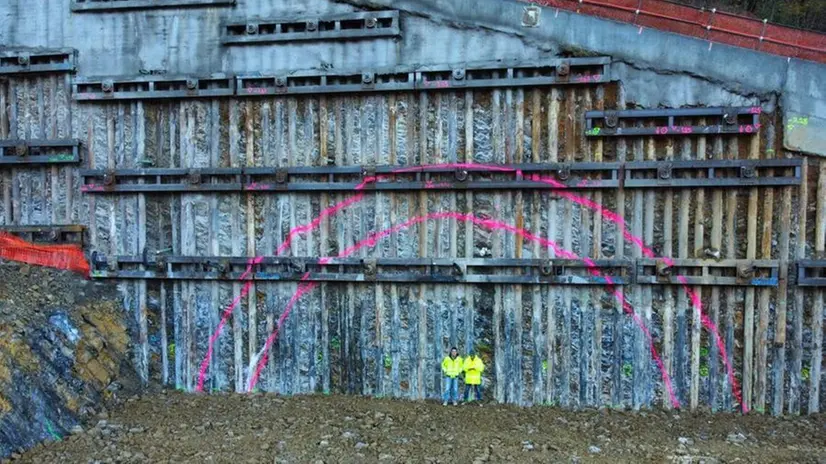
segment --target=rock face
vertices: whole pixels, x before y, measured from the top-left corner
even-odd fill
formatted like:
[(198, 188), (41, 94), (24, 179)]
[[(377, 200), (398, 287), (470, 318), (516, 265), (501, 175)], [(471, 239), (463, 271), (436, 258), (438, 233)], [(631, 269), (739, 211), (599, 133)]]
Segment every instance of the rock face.
[(73, 274), (23, 266), (3, 265), (0, 269), (0, 457), (5, 457), (45, 440), (59, 440), (76, 428), (84, 418), (98, 410), (124, 387), (135, 385), (134, 372), (129, 363), (129, 335), (115, 290), (93, 283)]

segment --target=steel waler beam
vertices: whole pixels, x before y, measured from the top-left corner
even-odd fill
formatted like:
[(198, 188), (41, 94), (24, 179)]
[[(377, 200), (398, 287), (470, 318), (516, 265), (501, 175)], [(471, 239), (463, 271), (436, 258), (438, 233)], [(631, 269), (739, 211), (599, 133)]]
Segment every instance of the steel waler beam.
[(75, 139), (37, 140), (10, 139), (8, 140), (0, 140), (0, 167), (7, 165), (14, 165), (65, 164), (78, 163), (80, 159), (80, 141)]
[[(635, 283), (654, 285), (700, 285), (760, 287), (765, 286), (778, 286), (779, 261), (773, 260), (712, 260), (690, 259), (674, 259), (672, 265), (663, 259), (638, 259), (636, 265)], [(719, 270), (721, 275), (712, 275), (711, 270)]]
[[(624, 165), (625, 177), (623, 183), (626, 188), (688, 188), (703, 187), (718, 188), (722, 187), (771, 186), (788, 186), (799, 185), (802, 181), (801, 174), (802, 158), (788, 159), (740, 160), (710, 160), (696, 161), (692, 160), (660, 162), (643, 161), (639, 162), (629, 162)], [(785, 174), (790, 170), (793, 174)]]
[[(683, 136), (717, 134), (740, 134), (749, 135), (757, 133), (760, 127), (759, 117), (762, 112), (762, 107), (737, 107), (731, 108), (710, 107), (704, 108), (601, 111), (586, 111), (585, 116), (586, 124), (585, 135), (591, 137), (656, 135), (661, 136)], [(712, 124), (700, 125), (693, 123), (675, 125), (676, 118), (694, 120), (703, 118), (707, 121), (711, 120)]]
[(80, 101), (130, 100), (151, 99), (170, 99), (193, 98), (225, 97), (234, 95), (235, 82), (233, 77), (219, 74), (207, 77), (177, 76), (143, 76), (131, 78), (104, 77), (96, 78), (76, 78), (73, 84), (73, 100)]
[(798, 286), (813, 287), (826, 287), (826, 260), (799, 260), (795, 263), (796, 271), (796, 283)]
[(6, 233), (20, 237), (33, 243), (41, 243), (48, 244), (52, 243), (67, 244), (79, 244), (83, 247), (85, 227), (81, 225), (29, 225), (23, 226), (8, 225), (4, 226), (0, 226), (0, 232)]
[(75, 72), (76, 68), (77, 50), (68, 49), (0, 49), (0, 75), (33, 74)]
[(527, 163), (507, 165), (405, 166), (380, 166), (260, 168), (209, 168), (199, 169), (159, 168), (116, 170), (81, 170), (81, 190), (88, 193), (159, 193), (182, 192), (226, 192), (249, 191), (274, 192), (375, 191), (456, 190), (517, 190), (618, 188), (620, 184), (620, 163), (559, 163), (537, 164)]
[(519, 87), (576, 84), (592, 84), (610, 82), (609, 59), (603, 57), (585, 58), (557, 59), (527, 63), (504, 63), (500, 62), (474, 63), (458, 66), (399, 67), (391, 69), (342, 72), (299, 72), (281, 75), (265, 75), (257, 74), (237, 76), (237, 96), (353, 93), (451, 89)]
[(317, 17), (298, 17), (248, 20), (244, 19), (232, 20), (224, 24), (224, 33), (221, 40), (224, 45), (237, 45), (320, 40), (348, 40), (387, 37), (396, 37), (401, 34), (398, 11), (371, 11), (345, 14), (329, 15)]
[[(383, 258), (364, 259), (360, 258), (297, 258), (267, 257), (253, 267), (249, 279), (263, 281), (372, 282), (425, 283), (574, 285), (603, 285), (609, 283), (607, 277), (594, 275), (583, 261), (566, 260), (502, 259), (475, 259)], [(98, 253), (92, 253), (93, 278), (187, 280), (239, 280), (251, 258), (239, 257), (213, 257), (169, 256), (146, 253), (142, 256), (119, 256), (110, 261)], [(616, 284), (629, 284), (634, 262), (623, 260), (596, 260), (594, 264)]]

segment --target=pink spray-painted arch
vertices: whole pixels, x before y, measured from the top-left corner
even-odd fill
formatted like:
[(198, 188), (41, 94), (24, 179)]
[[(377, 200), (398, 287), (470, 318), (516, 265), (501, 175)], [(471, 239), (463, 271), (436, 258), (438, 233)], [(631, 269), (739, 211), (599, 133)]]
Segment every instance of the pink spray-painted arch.
[[(629, 313), (647, 338), (653, 358), (661, 372), (666, 390), (673, 407), (679, 408), (680, 404), (674, 392), (669, 375), (655, 348), (651, 334), (644, 322), (623, 297), (622, 293), (616, 290), (611, 277), (602, 275), (595, 263), (589, 258), (581, 258), (575, 254), (559, 246), (553, 241), (539, 237), (523, 229), (494, 220), (478, 218), (471, 214), (448, 211), (429, 214), (412, 218), (404, 222), (370, 235), (339, 253), (339, 257), (345, 257), (362, 248), (375, 246), (378, 241), (413, 225), (433, 219), (452, 219), (471, 222), (477, 225), (493, 230), (500, 230), (519, 235), (524, 238), (552, 248), (561, 256), (567, 259), (583, 260), (592, 274), (606, 278), (608, 287), (623, 306), (624, 310)], [(271, 345), (276, 340), (282, 326), (300, 297), (309, 292), (319, 285), (315, 282), (305, 282), (300, 285), (287, 304), (279, 319), (275, 328), (265, 342), (263, 347), (251, 361), (248, 391), (253, 390), (267, 361)], [(329, 262), (331, 258), (322, 258), (321, 263)], [(305, 273), (302, 282), (308, 278), (309, 273)], [(253, 363), (255, 367), (253, 372)]]
[[(551, 193), (588, 208), (621, 227), (623, 236), (638, 247), (647, 258), (658, 258), (651, 249), (646, 247), (642, 239), (630, 233), (623, 217), (587, 199), (565, 191), (568, 187), (552, 178), (531, 175), (528, 179), (535, 182), (547, 184), (557, 189)], [(701, 300), (689, 287), (684, 276), (676, 276), (692, 302), (692, 306), (700, 315), (701, 322), (714, 337), (732, 386), (732, 392), (737, 400), (742, 405), (743, 411), (748, 412), (740, 394), (740, 390), (733, 371), (733, 367), (727, 357), (725, 346), (714, 323), (703, 313)], [(370, 183), (392, 178), (393, 174), (417, 172), (430, 168), (477, 169), (493, 172), (515, 172), (521, 177), (521, 170), (507, 166), (466, 163), (447, 163), (408, 167), (395, 170), (390, 174), (366, 177), (354, 190), (361, 191)], [(292, 229), (285, 240), (276, 251), (276, 256), (287, 249), (293, 238), (301, 233), (311, 232), (320, 225), (322, 219), (333, 215), (345, 207), (359, 202), (364, 199), (364, 194), (360, 191), (358, 194), (326, 209), (310, 223)], [(205, 374), (213, 350), (213, 346), (228, 318), (240, 300), (248, 291), (252, 283), (246, 283), (243, 289), (241, 296), (235, 299), (225, 311), (219, 324), (209, 342), (208, 352), (201, 366), (197, 391), (202, 391)], [(664, 262), (669, 265), (675, 264), (670, 258), (663, 257)], [(252, 259), (244, 275), (250, 272), (254, 264)]]

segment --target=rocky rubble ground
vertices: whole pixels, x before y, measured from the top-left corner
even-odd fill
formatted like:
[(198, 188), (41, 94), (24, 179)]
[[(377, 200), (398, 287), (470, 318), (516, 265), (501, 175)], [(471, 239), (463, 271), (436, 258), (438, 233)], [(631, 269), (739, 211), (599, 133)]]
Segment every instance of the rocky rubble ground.
[(0, 264), (0, 457), (16, 455), (44, 440), (59, 439), (86, 419), (92, 417), (120, 394), (130, 390), (136, 392), (139, 385), (129, 361), (129, 338), (124, 315), (114, 286), (90, 282), (77, 274), (24, 265)]
[(72, 435), (24, 454), (18, 462), (112, 463), (117, 462), (179, 463), (184, 462), (280, 463), (297, 462), (327, 463), (344, 462), (478, 463), (511, 461), (526, 462), (673, 462), (677, 463), (768, 462), (826, 463), (826, 416), (775, 418), (762, 416), (710, 415), (669, 412), (567, 411), (542, 407), (530, 409), (487, 404), (444, 407), (435, 403), (339, 396), (211, 395), (190, 395), (174, 392), (160, 392), (130, 399), (112, 414), (102, 413), (86, 429), (76, 428)]

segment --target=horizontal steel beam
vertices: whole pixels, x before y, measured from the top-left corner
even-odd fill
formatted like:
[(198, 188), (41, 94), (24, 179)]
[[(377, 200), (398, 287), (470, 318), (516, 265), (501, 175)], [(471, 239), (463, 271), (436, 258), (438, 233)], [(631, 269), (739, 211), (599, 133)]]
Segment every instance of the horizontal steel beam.
[(730, 160), (666, 161), (616, 163), (563, 163), (492, 165), (472, 164), (410, 166), (391, 165), (377, 166), (334, 166), (270, 168), (162, 168), (103, 170), (80, 170), (81, 190), (88, 193), (164, 193), (257, 191), (262, 192), (324, 192), (371, 191), (532, 190), (634, 188), (731, 188), (799, 185), (801, 181), (801, 159), (771, 159), (767, 160)]
[(180, 76), (158, 76), (150, 75), (131, 78), (76, 78), (73, 83), (73, 100), (80, 101), (162, 99), (200, 98), (233, 96), (235, 78), (219, 75), (203, 78)]
[(826, 287), (826, 260), (800, 260), (795, 263), (797, 269), (796, 278), (796, 284), (799, 286), (814, 287)]
[(71, 11), (78, 13), (87, 12), (102, 12), (123, 10), (146, 9), (176, 8), (230, 6), (234, 6), (237, 0), (72, 0), (71, 7)]
[(611, 81), (608, 75), (609, 58), (585, 58), (556, 59), (527, 63), (511, 63), (491, 62), (452, 67), (447, 66), (403, 67), (378, 71), (370, 70), (345, 72), (329, 71), (298, 72), (277, 76), (254, 74), (235, 77), (216, 75), (207, 78), (190, 76), (164, 77), (159, 76), (76, 78), (73, 87), (73, 100), (80, 101), (197, 98), (239, 96), (359, 93), (452, 89), (539, 86), (574, 84), (593, 84)]
[[(802, 158), (786, 159), (742, 160), (679, 160), (664, 162), (647, 161), (626, 163), (624, 167), (625, 176), (623, 183), (626, 188), (683, 188), (706, 187), (779, 186), (800, 185), (802, 181), (801, 174)], [(790, 175), (785, 173), (792, 170)]]
[[(609, 283), (606, 277), (594, 275), (582, 261), (550, 259), (476, 259), (380, 258), (372, 259), (350, 258), (290, 258), (268, 257), (253, 266), (248, 279), (266, 281), (378, 282), (500, 284), (601, 285)], [(250, 258), (238, 257), (213, 257), (169, 256), (145, 253), (141, 256), (119, 256), (110, 262), (97, 253), (93, 254), (92, 278), (190, 280), (238, 280), (249, 265)], [(595, 265), (616, 284), (627, 284), (632, 262), (620, 260), (596, 260)]]
[[(586, 111), (585, 116), (586, 124), (585, 135), (591, 137), (656, 135), (661, 136), (681, 136), (723, 134), (741, 134), (748, 135), (757, 133), (760, 128), (759, 118), (762, 111), (762, 107), (737, 107), (731, 108), (709, 107), (707, 108), (670, 109), (604, 111)], [(700, 118), (707, 120), (705, 124), (696, 124)], [(681, 120), (677, 125), (677, 118)]]
[(81, 190), (90, 193), (111, 193), (237, 192), (242, 191), (282, 192), (353, 191), (357, 189), (375, 191), (454, 190), (532, 190), (569, 188), (573, 189), (615, 188), (619, 186), (620, 163), (575, 163), (569, 164), (549, 163), (542, 164), (485, 165), (425, 166), (384, 166), (257, 168), (168, 169), (160, 168), (121, 170), (81, 170), (82, 183)]
[(225, 24), (221, 43), (227, 45), (237, 45), (319, 40), (349, 40), (400, 36), (399, 15), (398, 11), (371, 11), (366, 12), (308, 17), (299, 17), (249, 20), (244, 19), (232, 20)]
[[(661, 259), (618, 260), (614, 259), (596, 260), (591, 265), (579, 260), (556, 259), (406, 258), (319, 258), (266, 257), (251, 266), (250, 280), (279, 281), (376, 282), (511, 284), (588, 285), (627, 284), (661, 285), (772, 286), (778, 286), (778, 262), (770, 260), (717, 260), (675, 259), (670, 265)], [(172, 256), (146, 252), (141, 256), (119, 256), (111, 260), (98, 253), (92, 253), (93, 278), (131, 279), (239, 280), (251, 263), (250, 257), (222, 257)]]
[(78, 244), (82, 246), (84, 242), (85, 225), (50, 225), (8, 225), (0, 226), (0, 232), (6, 233), (20, 237), (33, 243), (47, 243)]
[(66, 164), (76, 163), (80, 162), (80, 140), (74, 139), (38, 140), (9, 139), (0, 141), (0, 167), (8, 165)]
[(726, 286), (778, 286), (779, 262), (772, 260), (711, 260), (689, 259), (673, 259), (670, 263), (663, 259), (638, 259), (636, 263), (635, 284), (661, 285), (703, 285)]
[(431, 66), (411, 68), (401, 67), (387, 70), (352, 72), (310, 72), (279, 75), (245, 75), (237, 77), (237, 96), (250, 96), (296, 94), (320, 94), (453, 89), (519, 87), (573, 84), (609, 83), (609, 58), (597, 57), (543, 60), (527, 63), (506, 63), (496, 62), (469, 64), (462, 66)]
[(76, 68), (76, 50), (67, 48), (50, 50), (46, 49), (0, 49), (0, 75), (28, 74), (49, 73), (75, 72)]

